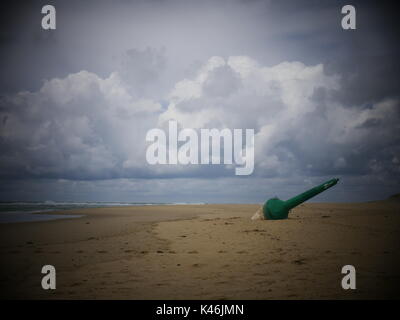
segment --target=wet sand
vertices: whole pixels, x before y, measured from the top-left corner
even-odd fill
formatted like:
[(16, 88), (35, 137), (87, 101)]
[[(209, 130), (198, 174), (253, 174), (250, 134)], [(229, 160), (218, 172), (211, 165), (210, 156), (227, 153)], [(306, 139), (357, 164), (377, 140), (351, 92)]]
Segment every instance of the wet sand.
[[(395, 201), (384, 201), (375, 203), (349, 204), (309, 203), (295, 208), (286, 221), (250, 220), (260, 205), (189, 205), (101, 208), (65, 211), (58, 214), (71, 215), (86, 215), (80, 218), (39, 222), (0, 224), (0, 251), (1, 259), (0, 282), (2, 299), (364, 299), (399, 298), (400, 270), (400, 203)], [(46, 290), (41, 289), (41, 267), (46, 264), (54, 265), (57, 271), (57, 290)], [(343, 290), (341, 286), (341, 267), (348, 264), (355, 265), (357, 276), (357, 290)]]

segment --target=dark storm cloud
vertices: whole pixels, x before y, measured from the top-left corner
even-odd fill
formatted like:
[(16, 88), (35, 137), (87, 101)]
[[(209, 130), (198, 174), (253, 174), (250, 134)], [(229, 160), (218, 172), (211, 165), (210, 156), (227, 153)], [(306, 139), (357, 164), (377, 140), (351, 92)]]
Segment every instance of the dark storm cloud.
[(369, 103), (375, 102), (387, 97), (399, 97), (400, 93), (400, 85), (397, 80), (400, 69), (400, 65), (398, 59), (400, 52), (400, 45), (397, 40), (400, 33), (397, 11), (394, 1), (384, 1), (380, 2), (372, 1), (365, 1), (356, 3), (357, 9), (357, 18), (358, 28), (356, 33), (343, 34), (346, 38), (346, 45), (349, 49), (342, 55), (337, 54), (326, 61), (326, 71), (329, 73), (339, 73), (342, 77), (342, 90), (335, 93), (336, 98), (341, 102), (346, 105), (352, 106), (357, 105), (367, 107)]
[(119, 72), (122, 78), (130, 88), (132, 93), (138, 96), (149, 96), (157, 99), (157, 93), (163, 91), (161, 78), (165, 70), (166, 64), (165, 50), (161, 49), (159, 50), (148, 47), (144, 50), (132, 49), (127, 50), (124, 56), (123, 55), (121, 66)]
[[(399, 27), (395, 10), (390, 2), (352, 1), (357, 10), (357, 30), (345, 31), (340, 27), (342, 1), (300, 1), (52, 1), (57, 10), (57, 30), (44, 32), (40, 26), (42, 3), (38, 1), (20, 2), (2, 6), (0, 41), (0, 149), (0, 176), (8, 181), (31, 179), (23, 188), (32, 188), (36, 179), (42, 179), (41, 186), (51, 195), (56, 179), (69, 179), (60, 186), (65, 186), (76, 180), (117, 180), (128, 189), (133, 186), (120, 179), (142, 179), (139, 184), (149, 180), (161, 199), (171, 186), (156, 181), (184, 177), (193, 189), (203, 180), (232, 177), (233, 171), (223, 166), (208, 167), (150, 167), (145, 160), (145, 134), (148, 129), (164, 125), (167, 119), (175, 118), (187, 126), (214, 128), (255, 128), (257, 142), (254, 181), (263, 181), (273, 190), (285, 190), (283, 181), (307, 181), (333, 175), (345, 176), (354, 185), (366, 182), (379, 184), (385, 192), (398, 189), (400, 156), (399, 99)], [(243, 186), (247, 191), (242, 193), (245, 198), (254, 200), (252, 182), (250, 177)], [(367, 196), (377, 192), (360, 189)], [(101, 187), (99, 181), (93, 183), (99, 191)], [(3, 199), (11, 196), (2, 191)]]

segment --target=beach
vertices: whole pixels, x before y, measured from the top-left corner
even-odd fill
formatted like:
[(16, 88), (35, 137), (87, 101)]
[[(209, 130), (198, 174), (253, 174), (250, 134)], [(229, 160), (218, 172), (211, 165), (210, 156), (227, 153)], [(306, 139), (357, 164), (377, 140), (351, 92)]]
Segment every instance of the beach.
[[(379, 201), (367, 203), (306, 203), (294, 209), (286, 220), (250, 220), (259, 208), (260, 204), (226, 204), (135, 206), (78, 209), (56, 212), (66, 218), (49, 221), (0, 224), (1, 299), (368, 299), (399, 298), (400, 272), (400, 203), (396, 201)], [(344, 290), (341, 285), (343, 265), (352, 265), (356, 268), (357, 290)], [(56, 290), (42, 290), (42, 265), (53, 265), (56, 270)], [(69, 215), (82, 217), (68, 219)]]

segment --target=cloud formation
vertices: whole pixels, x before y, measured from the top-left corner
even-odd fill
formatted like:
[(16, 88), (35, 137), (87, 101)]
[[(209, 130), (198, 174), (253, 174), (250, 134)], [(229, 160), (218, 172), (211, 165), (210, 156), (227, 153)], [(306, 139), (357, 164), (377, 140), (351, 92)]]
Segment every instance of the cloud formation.
[[(105, 79), (91, 72), (83, 71), (47, 81), (37, 92), (22, 92), (4, 98), (1, 104), (1, 139), (0, 176), (7, 178), (29, 177), (85, 180), (90, 179), (188, 177), (215, 176), (231, 176), (233, 172), (229, 165), (216, 168), (178, 165), (174, 166), (149, 166), (145, 159), (147, 144), (145, 138), (148, 130), (157, 127), (165, 128), (168, 120), (174, 119), (184, 128), (255, 129), (255, 176), (269, 177), (315, 176), (353, 174), (378, 174), (388, 176), (399, 173), (399, 100), (391, 97), (372, 104), (367, 109), (357, 105), (347, 106), (336, 100), (334, 95), (341, 87), (341, 75), (325, 75), (323, 64), (308, 66), (300, 62), (283, 62), (272, 67), (263, 66), (248, 56), (234, 56), (226, 58), (215, 56), (207, 60), (197, 71), (194, 76), (177, 82), (164, 99), (169, 102), (166, 108), (143, 91), (143, 98), (132, 86), (136, 82), (131, 82), (116, 72)], [(148, 70), (142, 64), (139, 70)], [(154, 65), (150, 58), (149, 65)]]
[[(139, 200), (154, 201), (262, 201), (265, 197), (277, 195), (283, 198), (332, 176), (342, 177), (341, 187), (326, 194), (330, 200), (368, 200), (382, 198), (398, 191), (400, 187), (399, 80), (399, 24), (395, 8), (387, 1), (352, 1), (357, 10), (357, 31), (346, 32), (340, 28), (340, 7), (348, 3), (340, 0), (318, 1), (179, 1), (63, 1), (53, 0), (59, 15), (59, 27), (49, 34), (40, 28), (40, 5), (35, 2), (15, 2), (2, 6), (0, 24), (0, 178), (0, 200), (21, 199)], [(234, 168), (222, 165), (208, 166), (149, 166), (145, 160), (147, 130), (158, 127), (165, 128), (168, 119), (177, 119), (183, 128), (255, 128), (255, 171), (250, 177), (234, 177)]]
[(1, 106), (1, 147), (3, 151), (1, 158), (1, 176), (6, 177), (30, 176), (47, 178), (94, 179), (114, 178), (122, 175), (123, 167), (126, 161), (132, 161), (143, 149), (145, 141), (141, 135), (146, 127), (156, 124), (152, 118), (161, 109), (161, 105), (149, 99), (141, 98), (134, 99), (118, 75), (114, 73), (104, 79), (93, 73), (82, 71), (60, 79), (53, 79), (44, 83), (38, 92), (20, 92), (3, 100)]

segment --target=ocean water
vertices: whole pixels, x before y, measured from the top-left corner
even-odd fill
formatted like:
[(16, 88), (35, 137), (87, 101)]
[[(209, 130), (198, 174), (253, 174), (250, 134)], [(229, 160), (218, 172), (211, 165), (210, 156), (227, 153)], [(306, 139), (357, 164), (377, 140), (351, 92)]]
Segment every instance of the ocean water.
[[(159, 205), (184, 205), (188, 203), (151, 203), (129, 202), (63, 202), (46, 201), (42, 202), (0, 202), (0, 223), (6, 223), (29, 222), (75, 218), (83, 217), (80, 215), (61, 215), (51, 214), (51, 212), (69, 210), (73, 209), (94, 208), (106, 207), (127, 206)], [(199, 205), (204, 203), (195, 203)], [(35, 214), (40, 213), (42, 214)]]

